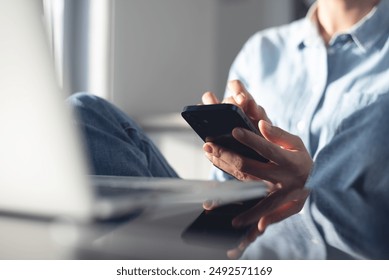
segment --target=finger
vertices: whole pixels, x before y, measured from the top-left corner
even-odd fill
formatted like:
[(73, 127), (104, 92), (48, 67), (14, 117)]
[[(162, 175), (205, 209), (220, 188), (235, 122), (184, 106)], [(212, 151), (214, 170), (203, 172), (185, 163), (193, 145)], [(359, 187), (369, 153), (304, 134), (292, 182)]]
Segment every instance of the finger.
[(253, 227), (248, 233), (247, 235), (241, 242), (237, 247), (227, 251), (227, 256), (231, 259), (236, 259), (240, 258), (242, 254), (249, 245), (254, 242), (257, 237), (261, 234), (258, 230), (257, 227)]
[[(278, 167), (272, 164), (264, 163), (252, 159), (246, 158), (234, 152), (217, 145), (211, 142), (206, 142), (203, 147), (206, 156), (215, 166), (231, 175), (237, 179), (241, 181), (248, 181), (262, 179), (272, 181), (278, 176), (279, 176)], [(275, 167), (277, 169), (270, 170)]]
[(227, 251), (227, 256), (229, 259), (236, 260), (240, 258), (243, 252), (240, 248), (235, 248)]
[(279, 190), (271, 193), (259, 202), (259, 203), (249, 210), (239, 215), (232, 221), (233, 225), (239, 227), (251, 224), (259, 220), (258, 227), (259, 231), (263, 232), (267, 225), (271, 223), (277, 222), (299, 212), (309, 194), (309, 190), (305, 189), (301, 189), (292, 191), (286, 190)]
[(242, 156), (234, 152), (219, 146), (211, 142), (206, 142), (203, 147), (206, 157), (211, 161), (213, 165), (226, 172), (237, 179), (241, 181), (247, 181), (256, 180), (260, 179), (265, 180), (272, 182), (276, 182), (279, 178), (283, 176), (283, 172), (281, 168), (277, 165), (271, 162), (269, 163), (263, 163), (259, 161)]
[(249, 101), (254, 99), (253, 98), (250, 93), (249, 93), (241, 82), (242, 81), (237, 80), (233, 80), (228, 82), (227, 86), (228, 90), (232, 93), (232, 96), (238, 105), (240, 105), (244, 110), (248, 109), (246, 107)]
[(250, 131), (240, 128), (235, 128), (232, 132), (233, 137), (240, 142), (245, 145), (249, 147), (255, 151), (259, 154), (273, 162), (279, 165), (283, 165), (288, 163), (289, 156), (286, 151), (276, 144), (274, 144), (268, 140)]
[(271, 213), (262, 217), (258, 224), (258, 231), (262, 232), (270, 225), (281, 221), (287, 218), (300, 212), (303, 208), (310, 191), (306, 189), (301, 189), (303, 190), (296, 191), (290, 194), (287, 200), (290, 200), (277, 209)]
[(229, 97), (224, 98), (222, 102), (223, 103), (233, 104), (239, 107), (241, 106), (238, 104), (237, 103), (233, 97), (231, 96), (227, 96)]
[(247, 90), (241, 81), (237, 80), (233, 80), (228, 82), (227, 88), (232, 94), (232, 96), (238, 106), (239, 106), (244, 110), (248, 117), (256, 122), (262, 119), (267, 121), (267, 122), (271, 123), (271, 122), (267, 115), (265, 111), (262, 107), (258, 105), (253, 97)]
[(247, 226), (254, 223), (258, 223), (262, 217), (266, 216), (285, 203), (285, 200), (287, 200), (287, 191), (279, 190), (269, 194), (257, 204), (255, 206), (239, 215), (232, 220), (232, 224), (237, 227)]
[(273, 126), (269, 123), (265, 121), (261, 120), (258, 125), (260, 131), (265, 138), (269, 141), (283, 147), (284, 148), (290, 150), (300, 150), (305, 149), (305, 147), (302, 141), (298, 136), (291, 134), (284, 130), (275, 126)]
[(287, 206), (282, 207), (285, 209), (279, 209), (273, 213), (260, 219), (257, 227), (252, 229), (246, 237), (239, 245), (237, 248), (232, 249), (227, 252), (227, 256), (231, 259), (236, 259), (240, 258), (244, 251), (259, 235), (263, 234), (268, 226), (274, 223), (276, 223), (289, 217), (301, 211), (304, 204), (303, 202), (292, 202), (287, 204)]
[(210, 92), (207, 92), (202, 95), (202, 101), (204, 105), (217, 104), (221, 102), (219, 100), (214, 93)]
[(212, 210), (216, 208), (222, 204), (222, 202), (218, 200), (208, 200), (204, 202), (203, 203), (203, 208), (206, 210)]
[(258, 224), (258, 229), (260, 232), (264, 232), (266, 228), (270, 225), (281, 221), (291, 216), (300, 212), (304, 204), (302, 201), (292, 201), (282, 205), (282, 206), (271, 213), (261, 218)]

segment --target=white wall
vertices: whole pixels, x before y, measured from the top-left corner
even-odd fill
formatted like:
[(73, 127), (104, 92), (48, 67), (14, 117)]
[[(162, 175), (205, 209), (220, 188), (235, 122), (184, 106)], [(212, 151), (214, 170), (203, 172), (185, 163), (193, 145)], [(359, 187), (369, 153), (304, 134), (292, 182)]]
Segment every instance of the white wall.
[(211, 90), (221, 96), (223, 93), (229, 67), (240, 48), (250, 35), (263, 28), (291, 21), (292, 0), (131, 0), (115, 0), (115, 13), (113, 81), (113, 101), (133, 116), (139, 116), (181, 111), (182, 107), (189, 104), (197, 104), (203, 92)]

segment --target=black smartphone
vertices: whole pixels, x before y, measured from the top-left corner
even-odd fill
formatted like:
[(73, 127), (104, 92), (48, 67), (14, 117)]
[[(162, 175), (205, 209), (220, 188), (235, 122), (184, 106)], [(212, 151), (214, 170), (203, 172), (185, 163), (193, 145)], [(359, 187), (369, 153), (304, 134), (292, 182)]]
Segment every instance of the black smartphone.
[(212, 210), (204, 210), (184, 231), (180, 236), (185, 243), (209, 247), (219, 248), (227, 250), (236, 247), (246, 236), (251, 228), (255, 225), (237, 228), (232, 226), (232, 220), (241, 213), (248, 210), (258, 203), (261, 199), (257, 198), (251, 200), (224, 205)]
[(237, 127), (240, 127), (251, 131), (259, 135), (261, 135), (258, 129), (254, 126), (250, 120), (239, 107), (233, 104), (221, 103), (223, 104), (203, 105), (196, 105), (186, 106), (181, 114), (182, 116), (193, 129), (201, 138), (205, 142), (212, 142), (246, 157), (263, 162), (268, 162), (268, 159), (265, 158), (252, 149), (236, 140), (232, 135), (232, 130)]

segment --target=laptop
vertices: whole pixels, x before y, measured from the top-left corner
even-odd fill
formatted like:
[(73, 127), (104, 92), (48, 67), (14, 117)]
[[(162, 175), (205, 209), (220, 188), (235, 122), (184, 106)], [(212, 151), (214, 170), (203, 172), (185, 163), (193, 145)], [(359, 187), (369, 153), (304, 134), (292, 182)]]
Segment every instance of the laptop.
[(227, 203), (233, 201), (266, 195), (266, 187), (260, 183), (241, 183), (236, 181), (224, 183), (211, 181), (151, 178), (88, 176), (88, 168), (81, 144), (80, 136), (72, 125), (72, 114), (65, 104), (65, 98), (56, 81), (54, 67), (42, 18), (42, 0), (0, 0), (0, 132), (0, 213), (53, 218), (60, 217), (68, 217), (82, 221), (104, 220), (125, 216), (151, 205), (210, 199), (216, 199)]

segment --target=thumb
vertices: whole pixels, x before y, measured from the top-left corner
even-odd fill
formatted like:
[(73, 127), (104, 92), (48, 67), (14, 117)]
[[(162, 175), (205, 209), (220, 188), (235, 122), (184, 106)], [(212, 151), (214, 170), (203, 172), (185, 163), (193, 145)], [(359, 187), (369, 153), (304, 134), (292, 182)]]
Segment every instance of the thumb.
[(298, 136), (291, 134), (284, 130), (278, 127), (274, 126), (273, 126), (269, 123), (263, 120), (260, 120), (258, 126), (262, 134), (267, 140), (284, 148), (290, 150), (299, 150), (304, 149), (304, 145), (302, 141)]

